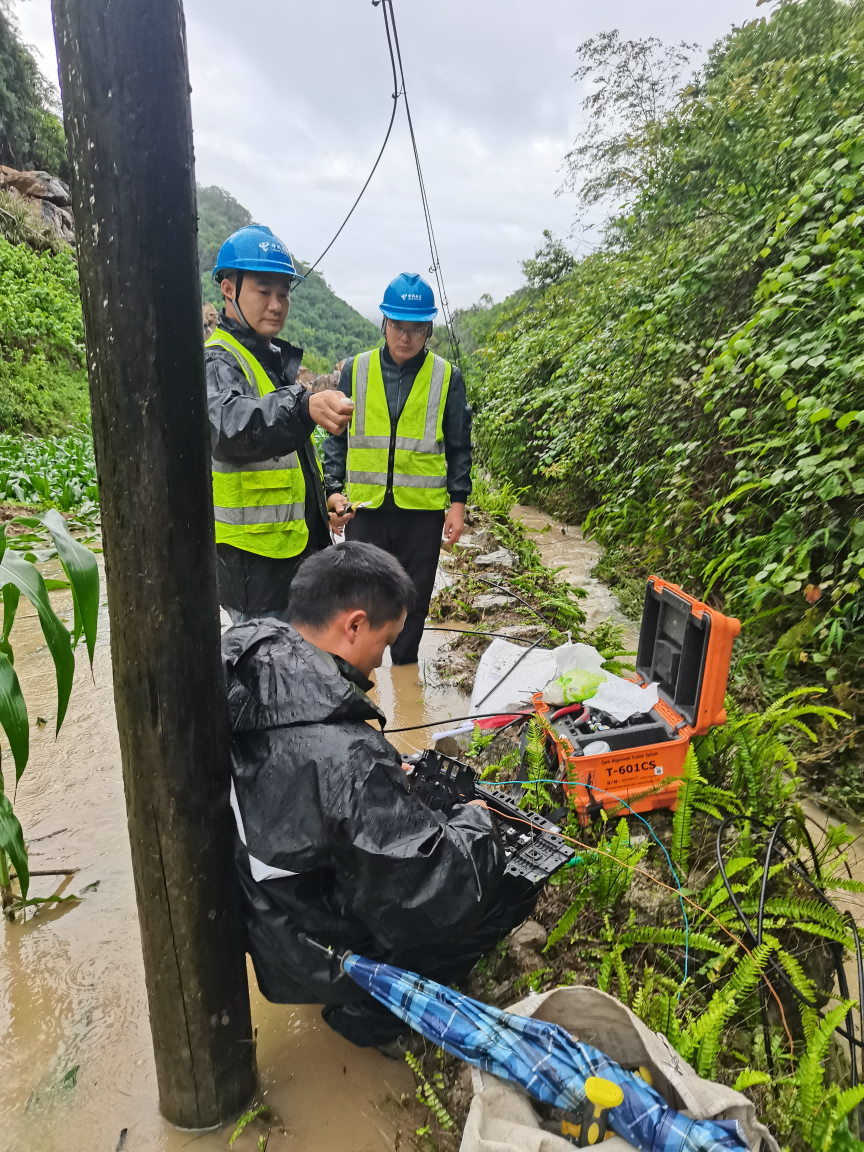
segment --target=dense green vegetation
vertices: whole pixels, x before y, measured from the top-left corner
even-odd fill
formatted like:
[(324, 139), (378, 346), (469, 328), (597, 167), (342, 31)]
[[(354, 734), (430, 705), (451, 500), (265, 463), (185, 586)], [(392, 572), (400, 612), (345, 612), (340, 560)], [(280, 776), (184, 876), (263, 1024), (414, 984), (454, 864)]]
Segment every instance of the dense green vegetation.
[[(322, 276), (316, 271), (304, 282), (299, 284), (292, 294), (290, 315), (281, 335), (306, 351), (305, 363), (315, 371), (326, 372), (338, 361), (377, 344), (380, 334), (377, 327), (333, 293)], [(222, 305), (221, 293), (211, 277), (220, 246), (232, 232), (253, 222), (250, 213), (223, 189), (213, 186), (198, 188), (199, 230), (199, 258), (201, 267), (203, 300), (212, 302), (219, 309)], [(299, 271), (305, 271), (308, 266), (297, 260)]]
[(71, 252), (36, 251), (26, 242), (13, 244), (0, 234), (0, 429), (48, 434), (60, 431), (69, 421), (85, 419), (89, 412), (86, 371), (84, 367), (84, 342), (76, 263)]
[(59, 102), (56, 90), (42, 75), (32, 55), (22, 42), (8, 13), (0, 6), (0, 164), (22, 169), (42, 169), (65, 178), (67, 167), (62, 124), (58, 116)]
[[(659, 570), (743, 619), (748, 656), (740, 664), (756, 693), (776, 694), (791, 675), (826, 681), (846, 707), (860, 706), (860, 671), (864, 645), (864, 254), (864, 3), (806, 0), (785, 3), (768, 19), (756, 20), (715, 45), (702, 72), (675, 101), (633, 99), (632, 108), (657, 110), (654, 118), (623, 112), (618, 90), (592, 106), (624, 117), (614, 162), (588, 173), (581, 187), (588, 203), (603, 190), (628, 194), (628, 205), (608, 222), (602, 247), (571, 270), (551, 268), (546, 289), (526, 290), (505, 307), (477, 309), (468, 326), (491, 320), (496, 333), (471, 360), (479, 448), (492, 474), (531, 486), (536, 497), (568, 518), (584, 518), (607, 550), (604, 573), (635, 589), (649, 570)], [(604, 76), (620, 81), (615, 60), (638, 61), (645, 44), (624, 45), (611, 35), (584, 47), (602, 97)], [(570, 157), (573, 186), (578, 184), (579, 149)], [(637, 90), (647, 73), (629, 68)], [(670, 59), (654, 44), (654, 60)]]

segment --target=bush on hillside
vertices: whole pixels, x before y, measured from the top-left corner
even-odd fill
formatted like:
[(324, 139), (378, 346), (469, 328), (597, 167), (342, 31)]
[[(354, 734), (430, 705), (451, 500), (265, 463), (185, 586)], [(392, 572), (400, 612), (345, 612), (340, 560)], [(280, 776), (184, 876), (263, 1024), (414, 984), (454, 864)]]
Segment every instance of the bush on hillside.
[(715, 46), (707, 65), (673, 111), (631, 138), (631, 148), (652, 154), (625, 213), (610, 221), (604, 246), (548, 291), (517, 302), (485, 351), (475, 391), (477, 437), (493, 473), (533, 487), (537, 496), (574, 520), (588, 514), (597, 537), (637, 576), (656, 568), (752, 622), (747, 634), (761, 644), (769, 675), (786, 676), (794, 666), (833, 682), (856, 681), (864, 648), (864, 262), (864, 3), (806, 0), (782, 5), (771, 18), (754, 21)]
[(59, 431), (67, 421), (84, 419), (88, 413), (87, 380), (84, 365), (84, 337), (75, 260), (70, 252), (36, 252), (26, 244), (12, 244), (0, 235), (0, 429), (49, 433)]
[(45, 170), (66, 179), (68, 175), (63, 128), (58, 116), (59, 102), (56, 90), (42, 75), (31, 53), (21, 40), (9, 15), (0, 6), (0, 163), (15, 168)]

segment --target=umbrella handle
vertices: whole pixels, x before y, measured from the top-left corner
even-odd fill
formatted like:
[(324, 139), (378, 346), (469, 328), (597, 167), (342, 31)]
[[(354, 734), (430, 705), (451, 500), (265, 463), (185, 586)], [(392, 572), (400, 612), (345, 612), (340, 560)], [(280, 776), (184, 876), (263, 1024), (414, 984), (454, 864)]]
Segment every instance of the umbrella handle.
[(609, 1080), (596, 1077), (588, 1077), (585, 1082), (586, 1099), (583, 1111), (581, 1130), (579, 1138), (579, 1147), (586, 1147), (603, 1142), (606, 1135), (610, 1110), (623, 1102), (624, 1095), (619, 1085)]

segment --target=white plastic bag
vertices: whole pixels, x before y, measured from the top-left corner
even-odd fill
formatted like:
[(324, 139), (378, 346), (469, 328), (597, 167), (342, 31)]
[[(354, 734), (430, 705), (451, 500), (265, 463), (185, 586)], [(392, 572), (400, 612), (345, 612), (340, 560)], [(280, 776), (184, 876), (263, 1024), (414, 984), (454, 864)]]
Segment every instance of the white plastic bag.
[(524, 647), (497, 637), (484, 652), (478, 666), (471, 701), (470, 713), (493, 713), (497, 710), (502, 711), (515, 702), (530, 703), (531, 697), (543, 687), (556, 673), (555, 652), (538, 648), (529, 651)]

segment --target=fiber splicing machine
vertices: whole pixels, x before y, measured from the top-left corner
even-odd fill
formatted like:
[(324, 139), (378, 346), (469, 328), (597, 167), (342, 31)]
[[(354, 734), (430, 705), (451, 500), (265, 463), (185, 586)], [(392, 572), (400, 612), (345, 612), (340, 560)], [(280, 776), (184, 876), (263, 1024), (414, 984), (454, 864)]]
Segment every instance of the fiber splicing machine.
[(618, 809), (622, 799), (637, 812), (675, 808), (685, 760), (693, 735), (705, 735), (712, 726), (725, 724), (726, 712), (724, 706), (733, 642), (740, 631), (740, 621), (725, 616), (683, 592), (678, 586), (652, 575), (647, 584), (635, 668), (642, 688), (657, 684), (659, 699), (654, 707), (621, 723), (591, 710), (590, 698), (582, 705), (552, 710), (539, 693), (532, 698), (535, 710), (548, 724), (557, 748), (561, 780), (584, 825), (603, 808)]

